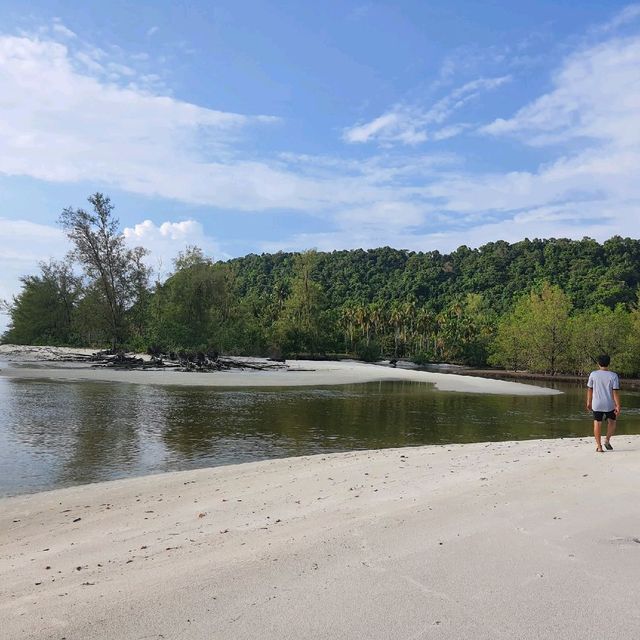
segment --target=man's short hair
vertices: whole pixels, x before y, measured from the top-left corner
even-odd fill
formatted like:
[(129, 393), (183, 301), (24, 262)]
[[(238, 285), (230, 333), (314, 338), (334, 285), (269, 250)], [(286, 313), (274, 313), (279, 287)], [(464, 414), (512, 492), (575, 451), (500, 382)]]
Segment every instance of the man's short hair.
[(597, 357), (597, 362), (599, 366), (604, 367), (608, 367), (610, 363), (610, 356), (607, 354), (602, 354)]

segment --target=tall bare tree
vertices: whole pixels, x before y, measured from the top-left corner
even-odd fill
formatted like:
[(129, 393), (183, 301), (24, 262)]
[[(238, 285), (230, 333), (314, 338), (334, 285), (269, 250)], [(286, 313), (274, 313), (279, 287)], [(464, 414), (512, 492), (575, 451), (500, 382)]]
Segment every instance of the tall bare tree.
[(112, 214), (114, 208), (109, 198), (101, 193), (96, 193), (87, 198), (92, 207), (92, 212), (81, 209), (65, 208), (61, 214), (59, 220), (73, 244), (72, 256), (81, 264), (88, 279), (98, 292), (111, 335), (112, 344), (114, 348), (126, 338), (126, 315), (128, 310), (135, 305), (148, 282), (149, 272), (142, 260), (147, 251), (140, 247), (130, 249), (126, 246), (124, 236), (119, 230), (119, 221)]

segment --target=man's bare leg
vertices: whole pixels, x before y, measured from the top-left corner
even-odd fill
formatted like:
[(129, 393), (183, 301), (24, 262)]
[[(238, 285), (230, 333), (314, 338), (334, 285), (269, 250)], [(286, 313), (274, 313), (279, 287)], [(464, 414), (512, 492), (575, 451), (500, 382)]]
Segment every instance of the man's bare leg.
[(602, 422), (594, 420), (594, 436), (596, 444), (596, 451), (601, 452), (603, 451), (602, 447), (601, 436), (601, 430)]
[(605, 446), (609, 445), (611, 437), (615, 434), (617, 424), (617, 420), (607, 419), (607, 433), (605, 439)]

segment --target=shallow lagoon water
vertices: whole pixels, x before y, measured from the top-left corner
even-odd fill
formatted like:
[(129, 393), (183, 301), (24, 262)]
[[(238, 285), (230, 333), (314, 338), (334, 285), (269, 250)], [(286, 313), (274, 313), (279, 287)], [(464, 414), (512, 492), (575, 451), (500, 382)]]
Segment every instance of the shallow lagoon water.
[[(66, 382), (0, 379), (0, 495), (13, 495), (132, 476), (317, 453), (416, 445), (586, 436), (591, 434), (590, 417), (583, 408), (585, 391), (577, 386), (552, 385), (565, 393), (551, 396), (499, 396), (436, 391), (430, 384), (414, 382), (382, 382), (314, 388), (303, 387), (247, 389), (178, 387), (87, 382)], [(619, 433), (640, 433), (640, 392), (623, 392), (624, 415), (619, 423)]]

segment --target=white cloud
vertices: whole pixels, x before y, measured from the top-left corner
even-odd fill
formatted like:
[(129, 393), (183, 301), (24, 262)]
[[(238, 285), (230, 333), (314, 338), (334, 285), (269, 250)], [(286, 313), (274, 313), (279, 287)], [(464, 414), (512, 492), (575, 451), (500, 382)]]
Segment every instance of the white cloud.
[(467, 123), (459, 123), (444, 127), (433, 132), (431, 138), (437, 141), (440, 140), (444, 140), (458, 135), (472, 126)]
[(202, 224), (197, 221), (190, 219), (178, 222), (165, 221), (158, 226), (150, 220), (146, 220), (131, 227), (126, 227), (123, 232), (129, 247), (142, 246), (151, 252), (146, 261), (161, 279), (171, 270), (173, 259), (188, 246), (199, 246), (205, 254), (216, 259), (224, 259), (231, 257), (223, 251), (217, 241), (205, 233)]
[(58, 19), (55, 19), (50, 29), (57, 35), (69, 39), (77, 38), (77, 34), (68, 28)]
[(212, 110), (152, 92), (147, 81), (130, 66), (103, 49), (86, 45), (61, 44), (48, 36), (0, 36), (0, 164), (0, 174), (28, 176), (50, 182), (90, 182), (104, 189), (116, 187), (130, 192), (232, 210), (257, 211), (285, 209), (326, 216), (338, 209), (407, 198), (409, 192), (388, 182), (379, 167), (374, 170), (356, 168), (349, 174), (320, 171), (314, 161), (303, 164), (275, 156), (262, 161), (253, 157), (253, 150), (243, 151), (243, 134), (249, 127), (273, 124), (277, 119), (270, 116), (253, 116)]
[(343, 131), (343, 140), (352, 143), (364, 143), (373, 141), (386, 145), (397, 143), (412, 145), (423, 143), (429, 139), (440, 140), (460, 134), (468, 125), (458, 124), (443, 128), (438, 128), (457, 111), (484, 92), (497, 88), (510, 80), (510, 75), (491, 78), (481, 78), (468, 82), (454, 90), (436, 102), (427, 109), (417, 105), (397, 104), (388, 112), (367, 123), (356, 125)]
[(365, 207), (357, 207), (341, 211), (335, 222), (350, 235), (356, 229), (371, 231), (380, 231), (387, 233), (418, 226), (424, 223), (427, 207), (404, 201), (381, 201)]
[(0, 36), (0, 174), (23, 175), (54, 182), (90, 181), (119, 187), (133, 192), (179, 199), (186, 201), (250, 209), (281, 205), (285, 194), (299, 189), (295, 177), (258, 162), (234, 160), (233, 147), (244, 127), (272, 123), (277, 119), (267, 116), (251, 116), (208, 109), (160, 95), (156, 95), (127, 83), (135, 73), (130, 67), (111, 61), (103, 50), (86, 48), (76, 51), (61, 43), (36, 37)]
[(13, 220), (0, 218), (0, 260), (4, 266), (13, 263), (21, 263), (22, 265), (35, 264), (45, 256), (58, 258), (63, 256), (68, 249), (68, 242), (63, 232), (57, 227), (39, 224), (24, 220)]
[(400, 125), (401, 115), (396, 111), (384, 114), (367, 123), (353, 127), (345, 131), (344, 137), (349, 142), (367, 142), (374, 137), (389, 129), (394, 129)]

